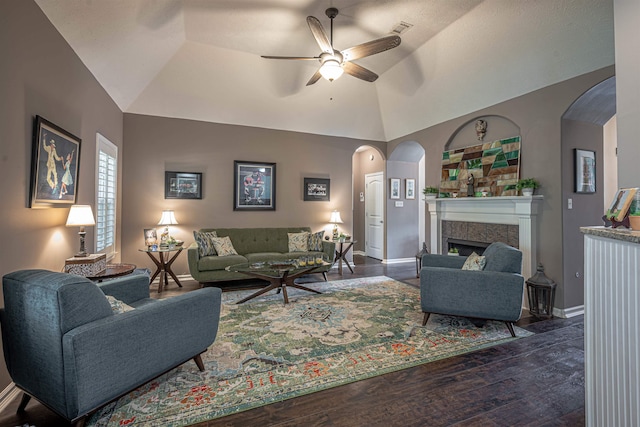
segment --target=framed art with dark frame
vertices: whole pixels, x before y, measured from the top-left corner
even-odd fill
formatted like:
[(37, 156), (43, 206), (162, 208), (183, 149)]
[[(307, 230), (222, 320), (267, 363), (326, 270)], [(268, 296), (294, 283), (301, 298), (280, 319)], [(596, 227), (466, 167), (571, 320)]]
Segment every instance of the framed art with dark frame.
[(303, 201), (330, 201), (330, 179), (314, 178), (306, 178), (305, 176), (303, 187), (304, 192), (303, 197)]
[(234, 162), (234, 202), (233, 211), (250, 210), (276, 210), (276, 164), (272, 163), (245, 161), (235, 161)]
[(165, 199), (202, 199), (202, 173), (165, 171)]
[(29, 204), (29, 208), (56, 207), (66, 207), (76, 203), (78, 183), (80, 156), (81, 139), (40, 116), (36, 116), (34, 123), (31, 169), (31, 188)]
[(595, 151), (578, 149), (574, 149), (574, 154), (575, 186), (574, 191), (577, 193), (596, 193), (596, 162)]

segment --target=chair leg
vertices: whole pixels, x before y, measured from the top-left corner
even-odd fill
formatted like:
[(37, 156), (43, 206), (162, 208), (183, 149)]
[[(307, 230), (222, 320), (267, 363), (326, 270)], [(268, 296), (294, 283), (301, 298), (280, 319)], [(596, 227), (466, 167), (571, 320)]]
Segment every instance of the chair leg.
[(423, 322), (422, 321), (422, 326), (425, 326), (427, 323), (431, 313), (424, 313)]
[(18, 413), (23, 412), (24, 412), (27, 405), (31, 398), (31, 396), (26, 393), (23, 393), (20, 403), (17, 410)]
[(201, 356), (201, 354), (197, 354), (193, 359), (196, 364), (198, 368), (201, 372), (205, 371), (205, 369)]
[(511, 322), (505, 322), (506, 325), (512, 337), (516, 338), (515, 332), (513, 326)]
[(73, 427), (84, 427), (87, 418), (88, 417), (84, 416), (83, 417), (79, 419), (73, 423)]
[(323, 277), (325, 281), (328, 281), (326, 272), (322, 272)]

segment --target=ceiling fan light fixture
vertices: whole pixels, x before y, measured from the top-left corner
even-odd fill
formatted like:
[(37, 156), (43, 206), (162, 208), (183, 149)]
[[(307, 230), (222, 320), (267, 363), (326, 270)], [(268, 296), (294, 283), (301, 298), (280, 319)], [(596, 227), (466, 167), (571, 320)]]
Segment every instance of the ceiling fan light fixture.
[(336, 59), (329, 59), (324, 62), (319, 71), (323, 78), (331, 82), (339, 78), (343, 73), (343, 69), (340, 64)]

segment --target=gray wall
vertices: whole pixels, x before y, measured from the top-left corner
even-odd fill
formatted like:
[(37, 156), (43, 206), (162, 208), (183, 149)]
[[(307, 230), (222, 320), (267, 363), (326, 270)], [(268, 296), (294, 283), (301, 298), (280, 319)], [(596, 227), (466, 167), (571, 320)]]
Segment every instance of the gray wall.
[[(28, 209), (33, 121), (35, 115), (40, 115), (82, 139), (77, 203), (95, 205), (95, 160), (96, 132), (100, 132), (118, 146), (122, 147), (122, 113), (86, 68), (33, 1), (17, 0), (1, 0), (0, 5), (0, 57), (2, 61), (0, 68), (0, 183), (0, 198), (2, 202), (2, 220), (0, 224), (0, 233), (5, 244), (0, 257), (0, 276), (19, 269), (40, 268), (59, 271), (63, 268), (65, 259), (77, 252), (79, 247), (78, 228), (65, 228), (69, 208)], [(0, 390), (10, 382), (4, 363), (0, 361)], [(87, 227), (87, 248), (94, 249), (93, 227)]]
[[(418, 251), (420, 237), (418, 233), (418, 203), (423, 203), (421, 189), (418, 188), (418, 162), (395, 161), (389, 160), (386, 167), (387, 173), (386, 178), (388, 189), (390, 178), (399, 178), (401, 183), (400, 188), (400, 199), (391, 199), (387, 192), (386, 201), (386, 259), (390, 260), (408, 258), (413, 258)], [(405, 199), (406, 183), (406, 178), (413, 178), (416, 182), (416, 199)], [(403, 207), (395, 207), (396, 202), (402, 202)]]
[[(366, 202), (360, 200), (360, 193), (365, 194), (365, 175), (368, 174), (385, 171), (385, 156), (378, 148), (369, 147), (354, 154), (353, 161), (353, 238), (356, 242), (353, 251), (365, 252), (365, 208)], [(373, 155), (373, 160), (370, 159)]]
[[(440, 170), (440, 153), (444, 150), (445, 144), (464, 126), (476, 119), (488, 116), (500, 116), (515, 124), (521, 130), (522, 144), (521, 177), (536, 177), (542, 184), (538, 192), (544, 196), (539, 223), (539, 229), (537, 259), (544, 264), (546, 274), (558, 283), (559, 287), (555, 305), (562, 308), (567, 307), (564, 296), (565, 290), (563, 285), (562, 198), (562, 168), (573, 168), (572, 163), (566, 166), (562, 163), (561, 134), (561, 117), (570, 105), (584, 92), (596, 84), (614, 74), (614, 66), (606, 68), (571, 79), (437, 125), (389, 142), (389, 152), (398, 144), (407, 140), (417, 141), (426, 149), (426, 184), (439, 182)], [(582, 239), (565, 243), (576, 247), (582, 247)], [(488, 118), (489, 130), (484, 140), (491, 140), (491, 118)], [(429, 242), (429, 229), (425, 238)], [(568, 294), (573, 295), (573, 289)]]
[[(352, 198), (352, 155), (359, 146), (368, 145), (384, 149), (385, 144), (377, 142), (222, 124), (130, 114), (124, 114), (124, 132), (125, 136), (123, 204), (126, 218), (122, 226), (122, 260), (141, 266), (153, 266), (145, 253), (138, 252), (143, 246), (143, 229), (156, 227), (163, 209), (173, 209), (179, 225), (171, 227), (172, 235), (188, 244), (193, 242), (193, 230), (205, 227), (257, 227), (310, 226), (315, 232), (324, 229), (330, 234), (332, 227), (328, 222), (332, 210), (338, 209), (344, 222), (339, 228), (353, 235)], [(234, 160), (269, 162), (276, 162), (276, 211), (233, 211), (233, 172)], [(164, 199), (164, 171), (203, 172), (203, 200)], [(303, 177), (331, 178), (330, 202), (302, 201)], [(176, 274), (188, 274), (187, 256), (183, 254), (173, 263)]]

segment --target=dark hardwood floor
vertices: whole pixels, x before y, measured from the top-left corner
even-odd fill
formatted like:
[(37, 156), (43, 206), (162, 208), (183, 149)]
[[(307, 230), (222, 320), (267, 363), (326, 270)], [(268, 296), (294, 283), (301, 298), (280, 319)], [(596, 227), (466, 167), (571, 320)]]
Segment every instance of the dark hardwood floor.
[[(580, 426), (585, 424), (584, 389), (583, 317), (539, 321), (526, 316), (516, 324), (536, 334), (505, 344), (353, 383), (232, 415), (196, 425), (200, 427), (227, 426), (486, 426)], [(333, 271), (328, 274), (328, 280), (385, 275), (415, 286), (419, 286), (414, 263), (384, 265), (373, 259), (357, 256), (353, 275), (345, 266), (343, 278)], [(23, 414), (15, 414), (18, 398), (0, 415), (0, 426), (23, 426), (48, 427), (67, 426), (65, 422), (33, 399)], [(152, 294), (156, 297), (165, 298), (195, 289), (199, 284), (187, 280), (180, 289), (171, 280), (168, 289), (158, 296), (153, 285)], [(318, 281), (320, 276), (314, 275), (302, 281)]]

